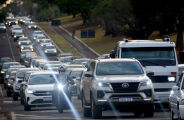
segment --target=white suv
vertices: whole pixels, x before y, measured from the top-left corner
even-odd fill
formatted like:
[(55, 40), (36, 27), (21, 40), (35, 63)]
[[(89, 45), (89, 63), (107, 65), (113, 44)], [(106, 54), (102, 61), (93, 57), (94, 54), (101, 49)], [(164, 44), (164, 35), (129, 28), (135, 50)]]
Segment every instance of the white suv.
[(41, 71), (40, 72), (36, 72), (31, 74), (28, 80), (28, 82), (23, 82), (22, 85), (23, 83), (26, 87), (24, 92), (25, 94), (23, 100), (24, 98), (24, 110), (27, 111), (31, 110), (31, 107), (38, 106), (45, 106), (52, 105), (52, 95), (54, 84), (56, 80), (55, 79), (59, 77), (59, 74), (57, 72)]
[(154, 99), (153, 95), (154, 93), (153, 86), (151, 81), (147, 76), (141, 65), (137, 60), (133, 59), (102, 59), (98, 60), (91, 60), (88, 66), (87, 72), (85, 72), (83, 77), (82, 80), (82, 100), (84, 116), (87, 117), (100, 118), (102, 115), (102, 110), (105, 109), (109, 108), (121, 111), (132, 111), (137, 116), (142, 114), (143, 112), (145, 117), (153, 117), (154, 113)]

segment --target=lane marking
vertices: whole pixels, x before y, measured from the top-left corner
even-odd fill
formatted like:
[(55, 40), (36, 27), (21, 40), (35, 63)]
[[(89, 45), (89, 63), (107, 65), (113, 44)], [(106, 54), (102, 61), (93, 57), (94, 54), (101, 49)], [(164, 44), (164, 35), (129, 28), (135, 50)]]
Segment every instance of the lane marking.
[(3, 103), (9, 103), (7, 104), (12, 103), (13, 103), (13, 101), (3, 101)]
[(10, 48), (11, 53), (14, 61), (15, 61), (15, 59), (12, 48), (9, 38), (7, 32), (6, 35), (8, 39), (8, 41)]

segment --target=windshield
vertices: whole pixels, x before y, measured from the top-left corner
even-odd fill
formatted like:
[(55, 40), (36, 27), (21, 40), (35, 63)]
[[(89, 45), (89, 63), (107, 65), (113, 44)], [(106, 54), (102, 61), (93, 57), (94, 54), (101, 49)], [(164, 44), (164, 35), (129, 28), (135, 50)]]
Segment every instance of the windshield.
[(172, 47), (146, 47), (142, 48), (122, 48), (121, 57), (122, 58), (134, 58), (139, 60), (143, 66), (169, 66), (176, 65), (175, 55), (174, 48)]
[(75, 64), (81, 64), (85, 62), (88, 62), (90, 60), (76, 60), (72, 63)]
[(46, 74), (38, 74), (40, 75), (35, 75), (31, 76), (30, 80), (29, 81), (29, 85), (33, 85), (46, 84), (53, 84), (55, 82), (55, 78), (56, 80), (60, 78), (59, 77), (58, 75)]
[(23, 30), (20, 28), (14, 28), (14, 30)]
[(103, 63), (98, 63), (96, 70), (96, 75), (137, 75), (144, 74), (144, 73), (140, 65), (138, 64), (140, 63), (134, 62), (101, 62)]
[(9, 58), (6, 59), (2, 59), (1, 58), (0, 63), (8, 62), (11, 62), (13, 60)]
[(22, 42), (21, 45), (31, 45), (33, 43), (29, 42)]
[(37, 31), (33, 34), (43, 34), (43, 32), (41, 31)]
[(21, 65), (18, 63), (13, 63), (9, 64), (3, 64), (2, 69), (7, 69), (11, 66), (17, 65)]
[(72, 62), (72, 58), (61, 58), (60, 61), (63, 62)]
[(55, 47), (53, 46), (45, 46), (46, 49), (55, 49)]
[(15, 35), (23, 35), (23, 33), (15, 33)]

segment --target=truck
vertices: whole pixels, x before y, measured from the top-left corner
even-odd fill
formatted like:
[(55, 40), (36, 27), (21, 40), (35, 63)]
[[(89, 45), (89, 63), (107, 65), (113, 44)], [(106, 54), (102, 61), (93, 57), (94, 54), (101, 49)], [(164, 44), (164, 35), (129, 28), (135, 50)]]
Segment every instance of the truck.
[(156, 103), (160, 104), (160, 103), (164, 104), (164, 103), (168, 104), (168, 99), (173, 86), (176, 84), (178, 76), (178, 63), (177, 56), (175, 48), (175, 44), (174, 42), (170, 42), (170, 38), (167, 37), (167, 38), (151, 40), (133, 40), (123, 39), (123, 41), (118, 42), (115, 48), (111, 52), (110, 54), (111, 58), (134, 58), (138, 60), (142, 65), (147, 73), (149, 73), (149, 77), (152, 81), (154, 88), (155, 93), (154, 96), (154, 101), (155, 105)]

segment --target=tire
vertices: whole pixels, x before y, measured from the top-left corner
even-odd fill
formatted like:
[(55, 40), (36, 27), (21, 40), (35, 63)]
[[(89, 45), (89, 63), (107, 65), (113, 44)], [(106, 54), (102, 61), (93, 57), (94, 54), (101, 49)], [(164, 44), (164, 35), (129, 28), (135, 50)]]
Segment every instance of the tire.
[(78, 94), (77, 97), (78, 100), (82, 99), (81, 98), (80, 94)]
[(59, 95), (58, 94), (59, 99), (57, 101), (57, 109), (59, 113), (63, 113), (64, 108), (63, 105), (64, 103), (62, 101), (62, 97)]
[(24, 101), (22, 97), (20, 97), (20, 102), (23, 106), (24, 105)]
[(136, 117), (138, 117), (142, 115), (144, 113), (141, 111), (135, 110), (137, 111), (134, 111), (135, 118)]
[(83, 112), (83, 116), (86, 117), (91, 117), (91, 109), (89, 108), (85, 108), (85, 104), (86, 106), (84, 97), (82, 97), (82, 102)]
[(102, 117), (102, 107), (100, 105), (96, 105), (93, 98), (91, 98), (91, 108), (92, 118), (94, 119), (98, 119)]
[(24, 105), (24, 110), (27, 111), (31, 111), (31, 106), (26, 103)]
[(17, 95), (13, 93), (13, 100), (16, 101), (18, 100), (18, 96)]
[(176, 120), (178, 119), (174, 118), (174, 112), (173, 114), (172, 110), (170, 110), (170, 116), (171, 120)]
[(7, 97), (11, 97), (11, 92), (9, 91), (7, 91)]
[(153, 117), (154, 115), (154, 104), (149, 104), (151, 105), (147, 105), (144, 112), (144, 117)]

